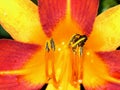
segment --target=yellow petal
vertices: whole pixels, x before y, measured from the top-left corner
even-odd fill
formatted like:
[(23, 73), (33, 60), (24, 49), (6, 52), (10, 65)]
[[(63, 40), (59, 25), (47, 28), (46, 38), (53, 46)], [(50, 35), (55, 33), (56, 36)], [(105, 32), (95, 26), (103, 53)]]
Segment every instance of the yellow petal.
[(120, 5), (119, 5), (117, 6), (116, 6), (104, 12), (96, 18), (93, 29), (93, 31), (87, 43), (87, 47), (92, 49), (96, 51), (106, 51), (115, 50), (120, 44), (120, 23), (119, 25), (120, 21)]
[(0, 23), (5, 29), (14, 39), (18, 41), (30, 43), (41, 44), (41, 42), (44, 42), (46, 37), (43, 32), (39, 21), (39, 16), (37, 6), (30, 1), (32, 0), (0, 0)]

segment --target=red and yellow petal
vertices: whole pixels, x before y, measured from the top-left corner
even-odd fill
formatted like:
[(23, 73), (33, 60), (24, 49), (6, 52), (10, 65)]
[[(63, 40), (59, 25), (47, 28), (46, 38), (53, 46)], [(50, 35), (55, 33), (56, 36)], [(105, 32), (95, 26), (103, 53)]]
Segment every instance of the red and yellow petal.
[(35, 85), (40, 85), (46, 83), (47, 83), (48, 77), (46, 75), (46, 67), (45, 52), (43, 47), (42, 50), (38, 50), (29, 61), (29, 62), (26, 63), (26, 66), (25, 64), (23, 68), (29, 72), (27, 73), (23, 76), (23, 78), (31, 83), (33, 83)]
[(119, 67), (120, 63), (120, 51), (118, 50), (114, 51), (108, 52), (98, 52), (97, 54), (101, 59), (102, 57), (102, 61), (106, 64), (107, 64), (107, 68), (109, 68), (109, 73), (114, 77), (120, 79), (120, 65)]
[(20, 69), (29, 59), (35, 52), (39, 47), (36, 45), (28, 44), (20, 43), (12, 40), (2, 39), (4, 40), (0, 40), (0, 70), (11, 70)]
[(93, 25), (94, 20), (97, 14), (99, 4), (99, 0), (71, 0), (71, 15), (72, 19), (76, 21), (79, 25), (84, 34), (89, 35), (91, 32)]
[(52, 35), (52, 31), (56, 28), (55, 27), (58, 23), (58, 22), (62, 21), (60, 20), (64, 18), (62, 17), (65, 17), (66, 9), (67, 0), (56, 0), (58, 1), (54, 0), (38, 0), (39, 10), (40, 17), (40, 21), (42, 25), (42, 27), (44, 31), (47, 35), (48, 36), (50, 37)]
[(47, 36), (51, 38), (52, 37), (57, 45), (59, 41), (59, 43), (63, 41), (64, 41), (68, 43), (69, 40), (73, 34), (78, 33), (80, 32), (78, 26), (73, 22), (72, 21), (70, 18), (70, 10), (69, 12), (70, 6), (70, 0), (56, 0), (58, 1), (54, 0), (39, 0), (39, 5), (38, 5), (39, 7), (40, 21), (43, 29)]
[(69, 41), (69, 40), (73, 35), (77, 33), (82, 34), (86, 34), (86, 35), (90, 34), (94, 19), (97, 13), (98, 5), (98, 0), (87, 1), (85, 0), (58, 0), (60, 1), (53, 0), (49, 0), (43, 1), (45, 0), (39, 0), (39, 7), (40, 21), (42, 25), (43, 29), (47, 36), (54, 38), (55, 42), (66, 41), (64, 42)]
[(109, 9), (101, 14), (97, 17), (94, 24), (93, 31), (86, 44), (87, 44), (87, 47), (90, 48), (95, 51), (111, 51), (116, 49), (120, 44), (120, 35), (119, 37), (120, 33), (120, 27), (119, 23), (120, 19), (120, 5), (118, 5), (114, 7)]
[(32, 4), (31, 0), (1, 0), (0, 3), (0, 23), (4, 28), (15, 40), (23, 42), (39, 44), (39, 45), (45, 41), (46, 40), (46, 36), (45, 36), (43, 31), (42, 30), (41, 25), (39, 21), (39, 16), (37, 7), (33, 2)]
[[(45, 72), (45, 67), (42, 67), (42, 64), (45, 64), (41, 61), (45, 61), (44, 60), (41, 55), (41, 47), (36, 45), (31, 44), (27, 44), (18, 42), (11, 40), (6, 40), (2, 39), (4, 40), (0, 40), (0, 72), (0, 89), (5, 89), (12, 88), (12, 90), (16, 90), (15, 89), (18, 88), (17, 90), (22, 90), (20, 89), (27, 88), (24, 90), (29, 90), (33, 88), (39, 88), (44, 84), (46, 79), (45, 75), (43, 76), (41, 75), (46, 73)], [(28, 77), (31, 75), (32, 75), (35, 74), (33, 77)], [(37, 79), (40, 81), (35, 81), (35, 79)], [(37, 77), (38, 76), (40, 77)]]
[[(117, 69), (113, 68), (116, 66), (114, 64), (112, 67), (112, 69), (110, 65), (112, 65), (114, 61), (114, 59), (110, 57), (113, 57), (119, 60), (118, 52), (114, 53), (114, 54), (110, 52), (108, 53), (104, 52), (104, 53), (101, 52), (96, 54), (91, 51), (87, 51), (85, 57), (83, 67), (84, 70), (83, 75), (83, 84), (87, 90), (105, 90), (103, 89), (108, 90), (120, 89), (120, 79), (117, 77), (119, 77), (119, 73), (117, 73), (117, 76), (116, 73), (117, 72), (112, 73), (114, 72), (110, 73), (112, 72), (110, 71), (114, 71)], [(115, 73), (116, 76), (113, 76), (115, 75), (113, 74)], [(106, 62), (108, 61), (109, 63)], [(116, 54), (118, 55), (115, 55)], [(106, 57), (108, 58), (105, 58)], [(119, 67), (118, 68), (119, 70)]]

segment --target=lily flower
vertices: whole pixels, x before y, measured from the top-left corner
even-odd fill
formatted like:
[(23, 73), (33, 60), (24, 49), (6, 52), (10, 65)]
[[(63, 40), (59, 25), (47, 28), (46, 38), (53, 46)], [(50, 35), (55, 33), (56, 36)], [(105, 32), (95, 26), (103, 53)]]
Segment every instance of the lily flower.
[(104, 12), (96, 17), (99, 3), (99, 0), (38, 0), (38, 7), (29, 0), (0, 0), (0, 23), (8, 33), (12, 36), (14, 40), (4, 39), (0, 39), (0, 90), (37, 90), (41, 88), (45, 83), (48, 83), (46, 90), (79, 90), (82, 83), (86, 90), (120, 90), (120, 51), (115, 49), (120, 45), (120, 27), (119, 23), (120, 19), (120, 5), (114, 7)]

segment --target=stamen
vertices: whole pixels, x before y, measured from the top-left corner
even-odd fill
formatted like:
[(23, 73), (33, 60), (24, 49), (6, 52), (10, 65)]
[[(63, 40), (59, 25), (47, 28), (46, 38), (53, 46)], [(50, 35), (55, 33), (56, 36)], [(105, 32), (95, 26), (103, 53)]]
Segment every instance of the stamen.
[(71, 53), (72, 55), (71, 54), (72, 60), (71, 58), (72, 64), (72, 83), (75, 84), (73, 83), (77, 82), (78, 78), (78, 71), (77, 73), (78, 69), (78, 65), (77, 60), (78, 62), (78, 56), (75, 54)]
[(57, 82), (55, 74), (55, 66), (54, 68), (55, 60), (54, 52), (55, 50), (55, 44), (53, 39), (50, 40), (50, 41), (46, 43), (46, 49), (45, 47), (46, 51), (45, 53), (46, 67), (46, 77), (47, 77), (49, 78), (47, 79), (52, 78), (56, 87), (57, 87)]
[[(54, 40), (51, 38), (47, 43), (46, 41), (46, 46), (45, 48), (46, 52), (45, 52), (46, 68), (46, 77), (49, 79), (47, 80), (52, 79), (53, 81), (53, 83), (56, 88), (58, 88), (63, 79), (64, 75), (63, 73), (66, 71), (66, 66), (67, 62), (70, 60), (69, 64), (72, 70), (71, 70), (70, 74), (73, 74), (69, 76), (71, 76), (71, 84), (76, 87), (77, 86), (82, 83), (82, 79), (83, 67), (82, 62), (83, 64), (83, 53), (84, 47), (83, 47), (87, 39), (87, 37), (85, 35), (75, 34), (71, 39), (68, 45), (69, 46), (63, 45), (66, 43), (62, 42), (62, 43), (63, 44), (58, 47), (57, 45), (57, 49), (56, 48)], [(55, 51), (56, 49), (57, 51), (56, 50), (57, 54), (59, 51), (59, 56), (57, 57), (61, 58), (60, 57), (64, 60), (62, 68), (60, 68), (61, 70), (60, 69), (60, 73), (57, 77), (58, 72), (55, 72)], [(68, 59), (69, 54), (70, 55), (70, 59), (69, 57)], [(58, 61), (60, 61), (59, 58)], [(69, 60), (67, 61), (65, 60)]]
[(73, 52), (76, 52), (76, 49), (77, 47), (80, 48), (80, 55), (82, 55), (82, 51), (84, 50), (82, 50), (85, 43), (87, 39), (87, 36), (85, 35), (75, 34), (72, 38), (69, 43), (69, 47), (72, 47)]
[(46, 76), (49, 80), (49, 78), (50, 76), (48, 70), (49, 72), (48, 68), (49, 70), (48, 65), (49, 55), (48, 51), (46, 52), (45, 53), (45, 62), (46, 62), (45, 64)]
[(49, 46), (48, 45), (48, 41), (46, 44), (46, 48), (45, 48), (48, 53), (50, 50)]
[(83, 47), (80, 47), (80, 56), (82, 56), (83, 52)]
[(55, 50), (55, 43), (53, 39), (50, 40), (51, 48), (54, 52)]
[(72, 69), (72, 79), (71, 83), (75, 86), (78, 86), (76, 85), (81, 84), (82, 78), (82, 74), (83, 70), (82, 72), (83, 65), (82, 67), (83, 59), (83, 54), (82, 56), (83, 52), (83, 47), (87, 39), (87, 37), (85, 35), (75, 34), (72, 38), (69, 43), (70, 53), (71, 53), (70, 57), (71, 55)]
[(81, 38), (72, 45), (70, 46), (75, 47), (77, 45), (78, 45), (83, 42), (86, 38), (84, 37), (82, 38)]
[(71, 55), (70, 53), (71, 58), (72, 68), (72, 77), (71, 84), (76, 87), (76, 86), (82, 82), (80, 82), (82, 78), (82, 62), (83, 62), (82, 58), (79, 54), (79, 50), (78, 48), (76, 53), (75, 54), (72, 50), (70, 51)]

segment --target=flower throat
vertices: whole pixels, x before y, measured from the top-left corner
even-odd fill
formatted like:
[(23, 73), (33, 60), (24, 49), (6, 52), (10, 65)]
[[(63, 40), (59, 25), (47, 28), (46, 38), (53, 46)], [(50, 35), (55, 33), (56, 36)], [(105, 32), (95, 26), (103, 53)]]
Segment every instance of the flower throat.
[[(67, 63), (67, 60), (66, 59), (62, 59), (65, 57), (65, 58), (68, 57), (70, 60), (69, 61), (71, 65), (70, 72), (71, 70), (71, 80), (69, 80), (71, 84), (75, 86), (76, 84), (80, 84), (81, 83), (82, 75), (82, 67), (81, 62), (82, 64), (81, 60), (78, 59), (81, 59), (83, 52), (83, 48), (85, 43), (87, 39), (87, 36), (85, 35), (76, 34), (74, 35), (73, 35), (69, 42), (66, 45), (63, 41), (62, 44), (63, 45), (59, 45), (61, 46), (55, 44), (54, 40), (51, 37), (50, 41), (46, 42), (45, 51), (45, 56), (46, 68), (45, 66), (46, 70), (46, 76), (48, 80), (51, 79), (53, 80), (55, 87), (59, 87), (59, 85), (61, 82), (64, 76), (63, 73), (65, 72), (64, 69), (67, 68), (63, 66), (63, 70), (62, 68), (61, 73), (59, 73), (59, 77), (57, 77), (56, 72), (57, 74), (56, 70), (57, 72), (57, 67), (55, 65), (57, 61), (64, 60), (65, 61), (60, 61), (62, 62), (66, 61)], [(61, 56), (63, 57), (59, 60), (59, 58), (58, 60), (59, 56)], [(67, 55), (66, 54), (67, 51)], [(56, 54), (57, 52), (57, 56)]]

